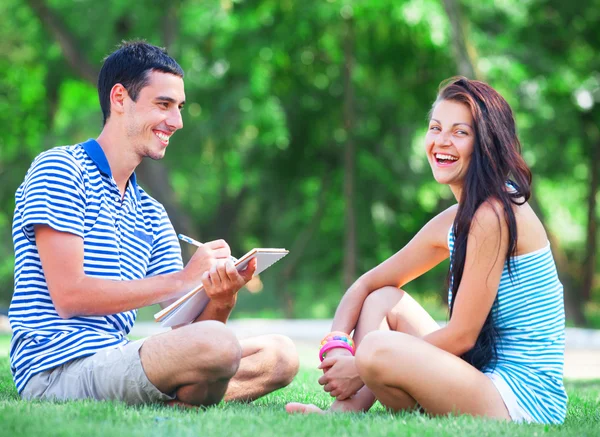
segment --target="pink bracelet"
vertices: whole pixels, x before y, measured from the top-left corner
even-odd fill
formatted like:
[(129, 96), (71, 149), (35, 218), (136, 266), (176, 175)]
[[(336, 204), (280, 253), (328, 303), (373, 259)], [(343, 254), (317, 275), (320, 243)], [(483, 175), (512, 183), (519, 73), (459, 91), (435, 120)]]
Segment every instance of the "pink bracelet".
[(324, 359), (326, 354), (329, 350), (336, 348), (344, 348), (348, 350), (354, 356), (354, 350), (349, 344), (344, 341), (340, 340), (334, 340), (328, 342), (319, 350), (319, 356), (321, 363)]

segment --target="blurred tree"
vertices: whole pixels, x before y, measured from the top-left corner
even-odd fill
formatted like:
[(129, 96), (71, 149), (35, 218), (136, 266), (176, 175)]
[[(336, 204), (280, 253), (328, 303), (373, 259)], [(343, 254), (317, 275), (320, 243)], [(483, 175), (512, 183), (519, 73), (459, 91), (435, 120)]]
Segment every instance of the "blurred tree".
[[(294, 2), (290, 0), (132, 1), (5, 0), (0, 6), (1, 64), (0, 116), (6, 131), (0, 140), (0, 225), (4, 230), (0, 252), (0, 296), (7, 303), (12, 291), (12, 256), (9, 233), (15, 191), (34, 156), (52, 146), (77, 142), (98, 134), (102, 123), (94, 84), (102, 59), (121, 40), (141, 37), (168, 48), (186, 71), (185, 128), (176, 134), (164, 160), (144, 163), (138, 171), (142, 185), (167, 207), (176, 229), (204, 240), (226, 238), (236, 255), (254, 246), (289, 247), (292, 253), (262, 278), (264, 288), (258, 296), (240, 295), (237, 314), (330, 317), (346, 285), (403, 246), (427, 220), (454, 201), (449, 190), (433, 181), (422, 147), (427, 115), (440, 81), (456, 73), (482, 75), (506, 96), (515, 109), (526, 156), (536, 175), (536, 195), (550, 231), (559, 238), (552, 249), (563, 248), (556, 262), (575, 282), (566, 289), (593, 289), (598, 260), (595, 256), (597, 169), (597, 105), (585, 109), (576, 97), (588, 93), (595, 104), (599, 97), (596, 52), (600, 43), (594, 25), (598, 0), (582, 0), (580, 10), (555, 0), (506, 1), (499, 5), (471, 0), (372, 0), (368, 2), (344, 0)], [(414, 294), (443, 294), (446, 264), (408, 286)], [(582, 293), (574, 299), (580, 307), (584, 301), (597, 299), (597, 292)]]
[(539, 211), (546, 224), (561, 279), (565, 287), (565, 297), (568, 316), (578, 324), (585, 324), (584, 305), (593, 298), (594, 278), (598, 270), (597, 249), (597, 207), (595, 201), (598, 191), (597, 170), (597, 127), (600, 120), (597, 103), (600, 99), (599, 64), (594, 54), (600, 45), (600, 36), (597, 31), (600, 2), (595, 0), (566, 3), (559, 0), (538, 0), (527, 2), (508, 1), (502, 9), (488, 4), (465, 0), (470, 20), (478, 31), (472, 35), (481, 55), (479, 62), (487, 77), (494, 84), (501, 83), (508, 95), (513, 94), (512, 104), (516, 112), (527, 161), (531, 164), (534, 175), (532, 206)]

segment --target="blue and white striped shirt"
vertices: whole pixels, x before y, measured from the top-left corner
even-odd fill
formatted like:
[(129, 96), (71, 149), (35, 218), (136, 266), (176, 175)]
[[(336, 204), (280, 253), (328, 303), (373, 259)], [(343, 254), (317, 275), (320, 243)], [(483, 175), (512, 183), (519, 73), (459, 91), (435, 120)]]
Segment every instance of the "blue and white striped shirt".
[(86, 316), (63, 319), (57, 314), (48, 290), (36, 245), (34, 225), (46, 225), (58, 231), (77, 235), (84, 240), (84, 271), (87, 276), (116, 281), (134, 280), (150, 276), (178, 271), (183, 267), (178, 240), (163, 206), (137, 186), (135, 174), (131, 175), (123, 200), (113, 177), (104, 152), (94, 139), (84, 143), (73, 146), (57, 147), (42, 153), (35, 159), (17, 192), (12, 232), (15, 254), (15, 290), (9, 310), (9, 317), (13, 333), (10, 351), (11, 369), (19, 394), (33, 374), (56, 367), (76, 358), (92, 355), (100, 349), (121, 345), (129, 342), (126, 337), (135, 321), (137, 310), (104, 316)]
[[(492, 307), (492, 319), (498, 333), (497, 346), (498, 355), (495, 368), (484, 368), (483, 373), (494, 374), (503, 378), (516, 396), (519, 406), (530, 415), (535, 422), (561, 424), (566, 417), (567, 399), (563, 384), (564, 351), (565, 347), (565, 321), (562, 285), (559, 280), (549, 243), (545, 248), (529, 253), (512, 257), (511, 267), (512, 279), (509, 275), (506, 262), (503, 270), (496, 298)], [(451, 228), (448, 240), (451, 257), (454, 247), (454, 236)], [(452, 300), (452, 292), (450, 288), (448, 296), (448, 305)]]

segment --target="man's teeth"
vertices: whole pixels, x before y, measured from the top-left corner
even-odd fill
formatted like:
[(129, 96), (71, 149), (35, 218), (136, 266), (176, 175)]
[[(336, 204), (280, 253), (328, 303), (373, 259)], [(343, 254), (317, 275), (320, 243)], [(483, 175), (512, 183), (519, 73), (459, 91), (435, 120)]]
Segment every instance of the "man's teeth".
[(161, 132), (156, 132), (155, 130), (155, 135), (162, 141), (168, 142), (170, 136), (166, 134)]
[(455, 161), (459, 159), (453, 156), (444, 154), (439, 154), (439, 153), (435, 155), (437, 160), (446, 160)]

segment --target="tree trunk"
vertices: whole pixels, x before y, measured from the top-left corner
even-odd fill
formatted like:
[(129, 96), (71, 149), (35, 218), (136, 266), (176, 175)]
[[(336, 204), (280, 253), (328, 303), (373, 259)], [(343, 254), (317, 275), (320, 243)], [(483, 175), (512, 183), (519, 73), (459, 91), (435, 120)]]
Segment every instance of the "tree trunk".
[(179, 28), (179, 21), (178, 19), (180, 7), (180, 0), (165, 0), (163, 3), (163, 7), (166, 12), (163, 20), (161, 29), (162, 33), (162, 41), (163, 45), (169, 54), (173, 57), (173, 44), (177, 37), (177, 32)]
[(348, 19), (345, 24), (344, 49), (344, 72), (343, 76), (344, 86), (344, 126), (347, 137), (344, 153), (344, 185), (345, 219), (344, 263), (343, 276), (344, 286), (349, 287), (356, 278), (356, 223), (354, 202), (355, 192), (355, 144), (354, 133), (355, 113), (354, 90), (352, 80), (354, 61), (354, 24), (353, 19)]
[(294, 294), (289, 292), (289, 284), (301, 260), (306, 249), (314, 234), (318, 228), (327, 206), (327, 196), (329, 185), (329, 176), (330, 172), (326, 171), (320, 185), (321, 188), (318, 197), (316, 211), (308, 225), (298, 234), (291, 247), (290, 252), (286, 260), (285, 267), (278, 279), (277, 291), (283, 296), (285, 318), (292, 318), (294, 314), (295, 305)]
[(220, 200), (218, 208), (214, 216), (211, 227), (214, 231), (214, 238), (223, 239), (230, 242), (233, 232), (234, 226), (239, 217), (239, 212), (244, 205), (244, 200), (249, 191), (248, 186), (243, 186), (235, 197), (228, 197), (226, 187), (226, 183), (222, 183), (220, 194)]
[(473, 61), (476, 57), (474, 48), (468, 42), (466, 37), (467, 31), (467, 22), (462, 18), (460, 0), (443, 0), (443, 5), (451, 25), (452, 41), (453, 50), (457, 64), (457, 69), (459, 74), (470, 79), (477, 79), (479, 75), (474, 65)]
[(594, 280), (596, 263), (597, 241), (597, 218), (596, 209), (600, 170), (599, 166), (600, 154), (600, 132), (590, 116), (588, 121), (584, 127), (588, 131), (586, 136), (590, 145), (588, 154), (589, 158), (590, 174), (589, 191), (587, 204), (588, 208), (586, 249), (584, 263), (583, 279), (581, 297), (584, 303), (590, 301), (594, 285)]
[(60, 45), (66, 60), (72, 69), (85, 80), (95, 85), (97, 81), (99, 69), (88, 61), (81, 50), (78, 43), (59, 17), (55, 14), (53, 10), (47, 6), (43, 0), (27, 0), (27, 2), (47, 30)]

